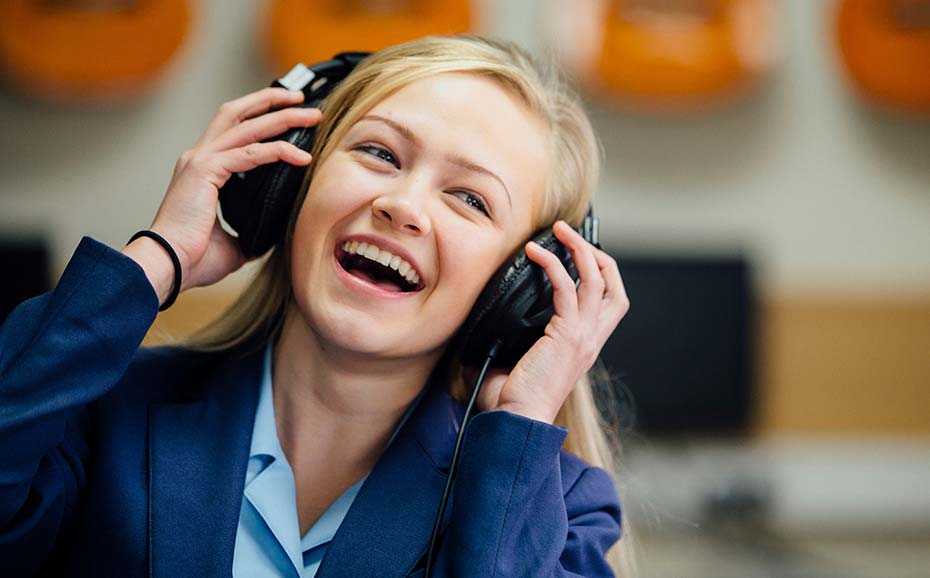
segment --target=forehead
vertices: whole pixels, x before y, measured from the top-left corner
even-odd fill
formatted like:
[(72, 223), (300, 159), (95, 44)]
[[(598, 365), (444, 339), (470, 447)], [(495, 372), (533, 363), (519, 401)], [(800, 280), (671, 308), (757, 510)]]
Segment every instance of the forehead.
[(547, 162), (547, 131), (544, 121), (518, 98), (506, 90), (496, 80), (470, 73), (444, 73), (415, 81), (394, 92), (372, 107), (353, 128), (365, 127), (374, 130), (397, 131), (385, 123), (373, 121), (370, 117), (384, 117), (409, 130), (406, 140), (412, 138), (421, 149), (421, 153), (439, 160), (450, 158), (465, 159), (499, 176), (510, 192), (515, 210), (530, 212), (535, 205), (537, 196), (542, 194)]

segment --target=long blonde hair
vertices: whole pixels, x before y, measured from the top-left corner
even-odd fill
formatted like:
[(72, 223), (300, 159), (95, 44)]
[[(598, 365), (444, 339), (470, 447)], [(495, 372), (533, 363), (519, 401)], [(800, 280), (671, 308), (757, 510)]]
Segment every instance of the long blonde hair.
[[(546, 122), (549, 128), (548, 169), (545, 191), (533, 217), (536, 231), (561, 219), (577, 225), (585, 215), (599, 175), (601, 150), (591, 125), (578, 97), (552, 63), (541, 64), (513, 43), (474, 35), (432, 36), (383, 49), (367, 58), (329, 94), (322, 106), (326, 113), (318, 127), (311, 152), (313, 159), (298, 195), (285, 236), (273, 249), (252, 282), (220, 317), (177, 345), (188, 348), (209, 351), (227, 350), (259, 337), (277, 335), (293, 297), (290, 284), (291, 243), (298, 214), (313, 175), (348, 129), (371, 108), (395, 91), (419, 79), (446, 72), (465, 72), (492, 78)], [(558, 414), (556, 423), (569, 429), (564, 448), (614, 475), (618, 467), (619, 447), (616, 430), (601, 416), (594, 398), (592, 383), (602, 383), (589, 374), (578, 382)], [(616, 575), (631, 578), (635, 572), (632, 553), (632, 533), (625, 519), (622, 539), (607, 555)], [(451, 360), (449, 392), (463, 401), (468, 393), (460, 363)]]

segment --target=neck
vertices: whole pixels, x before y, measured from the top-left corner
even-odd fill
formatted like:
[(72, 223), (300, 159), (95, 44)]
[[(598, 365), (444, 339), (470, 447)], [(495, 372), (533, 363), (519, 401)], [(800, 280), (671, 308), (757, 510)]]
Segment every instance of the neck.
[(425, 385), (440, 353), (414, 358), (381, 358), (337, 348), (322, 340), (304, 320), (293, 304), (289, 309), (279, 338), (273, 350), (272, 376), (277, 432), (283, 450), (297, 477), (303, 471), (339, 470), (349, 477), (360, 477), (369, 471), (381, 455), (404, 413)]

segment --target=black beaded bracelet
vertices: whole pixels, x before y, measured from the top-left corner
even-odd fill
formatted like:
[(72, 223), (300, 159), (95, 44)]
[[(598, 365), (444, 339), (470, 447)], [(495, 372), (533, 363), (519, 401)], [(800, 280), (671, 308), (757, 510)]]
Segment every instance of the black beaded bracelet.
[(163, 311), (169, 308), (174, 303), (180, 292), (181, 280), (181, 267), (179, 259), (176, 253), (167, 241), (163, 237), (151, 230), (140, 230), (131, 237), (127, 245), (131, 243), (138, 238), (144, 236), (151, 238), (160, 244), (168, 253), (172, 261), (175, 271), (173, 290), (165, 302), (159, 307), (159, 311)]

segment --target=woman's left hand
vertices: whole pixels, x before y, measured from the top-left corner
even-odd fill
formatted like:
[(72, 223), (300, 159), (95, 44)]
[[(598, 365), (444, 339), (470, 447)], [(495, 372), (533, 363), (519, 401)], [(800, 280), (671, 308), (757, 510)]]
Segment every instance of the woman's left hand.
[(476, 403), (483, 411), (504, 410), (536, 420), (552, 423), (565, 400), (580, 377), (590, 369), (604, 344), (630, 306), (616, 262), (611, 256), (595, 247), (562, 220), (552, 226), (556, 237), (570, 250), (580, 281), (578, 288), (556, 255), (532, 242), (526, 244), (526, 255), (544, 269), (553, 287), (553, 301), (555, 313), (546, 327), (544, 334), (529, 350), (509, 373), (503, 370), (489, 370)]

